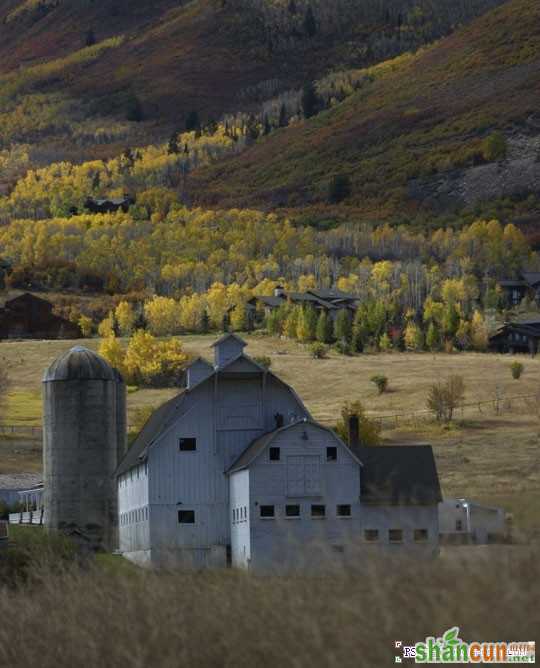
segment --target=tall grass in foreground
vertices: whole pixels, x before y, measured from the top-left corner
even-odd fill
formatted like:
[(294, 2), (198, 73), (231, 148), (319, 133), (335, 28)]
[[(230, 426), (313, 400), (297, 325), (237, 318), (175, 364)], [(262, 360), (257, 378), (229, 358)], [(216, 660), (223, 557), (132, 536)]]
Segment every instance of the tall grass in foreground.
[(15, 668), (72, 668), (79, 665), (104, 668), (169, 668), (211, 666), (279, 667), (286, 666), (387, 666), (394, 662), (394, 640), (413, 643), (429, 635), (438, 635), (457, 624), (464, 640), (532, 640), (537, 636), (540, 625), (538, 594), (540, 563), (537, 553), (517, 549), (491, 548), (487, 550), (453, 550), (450, 556), (433, 562), (408, 564), (373, 561), (356, 573), (324, 577), (255, 577), (232, 571), (182, 574), (74, 567), (59, 575), (41, 569), (25, 586), (0, 592), (0, 666)]

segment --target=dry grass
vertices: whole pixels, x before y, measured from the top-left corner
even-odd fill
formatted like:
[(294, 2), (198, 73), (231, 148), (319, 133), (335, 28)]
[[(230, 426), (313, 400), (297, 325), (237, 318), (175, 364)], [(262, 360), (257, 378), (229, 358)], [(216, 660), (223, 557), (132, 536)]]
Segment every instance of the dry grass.
[(474, 559), (444, 558), (420, 568), (413, 564), (366, 562), (358, 572), (318, 578), (258, 578), (233, 571), (192, 574), (149, 573), (95, 568), (88, 570), (73, 569), (61, 577), (37, 571), (31, 584), (16, 591), (0, 591), (0, 665), (12, 668), (70, 668), (80, 664), (113, 668), (177, 668), (181, 666), (290, 667), (316, 666), (337, 667), (380, 667), (394, 664), (394, 640), (410, 644), (432, 635), (440, 636), (446, 629), (458, 624), (463, 640), (533, 640), (540, 627), (540, 610), (533, 584), (540, 576), (538, 554), (510, 551), (478, 553)]
[[(333, 353), (327, 360), (313, 360), (305, 348), (295, 342), (247, 335), (249, 355), (269, 355), (272, 361), (272, 370), (295, 388), (315, 418), (330, 425), (334, 424), (344, 401), (359, 398), (373, 415), (387, 415), (424, 409), (427, 392), (430, 384), (453, 373), (461, 374), (466, 382), (466, 402), (493, 400), (497, 390), (505, 397), (537, 393), (539, 388), (540, 360), (520, 357), (526, 368), (520, 381), (512, 380), (510, 366), (514, 358), (503, 355), (468, 353), (452, 355), (411, 353), (366, 355), (348, 358)], [(428, 423), (411, 424), (399, 421), (397, 428), (384, 430), (386, 440), (397, 442), (426, 441), (434, 444), (444, 494), (448, 496), (470, 495), (484, 502), (502, 505), (514, 513), (518, 525), (540, 527), (540, 423), (534, 406), (523, 401), (514, 403), (498, 417), (490, 406), (468, 412), (452, 429), (443, 429)], [(13, 384), (10, 402), (1, 422), (15, 421), (20, 424), (40, 421), (40, 383), (43, 370), (56, 357), (73, 345), (68, 341), (0, 342), (0, 355), (10, 363)], [(40, 470), (39, 444), (27, 442), (0, 441), (1, 472)], [(156, 406), (175, 392), (169, 390), (140, 390), (128, 395), (129, 412), (145, 406)], [(187, 350), (210, 358), (212, 353), (210, 346), (216, 335), (181, 337)], [(370, 379), (377, 372), (389, 377), (389, 392), (379, 396)], [(95, 350), (99, 340), (93, 339), (80, 342)]]

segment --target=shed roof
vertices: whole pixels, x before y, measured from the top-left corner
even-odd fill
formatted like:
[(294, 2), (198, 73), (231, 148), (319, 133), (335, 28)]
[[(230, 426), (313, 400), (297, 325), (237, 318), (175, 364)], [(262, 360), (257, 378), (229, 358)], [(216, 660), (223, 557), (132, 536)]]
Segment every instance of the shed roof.
[(531, 286), (535, 286), (536, 284), (540, 283), (540, 272), (523, 272), (522, 274), (523, 278), (527, 283), (527, 284)]
[(310, 425), (328, 433), (346, 449), (354, 460), (356, 460), (358, 464), (362, 465), (359, 459), (347, 445), (330, 429), (310, 419), (301, 419), (267, 433), (255, 439), (240, 455), (226, 472), (229, 474), (242, 469), (249, 467), (253, 462), (279, 434), (302, 425)]
[(75, 346), (54, 361), (45, 372), (43, 378), (43, 382), (50, 382), (76, 380), (102, 380), (119, 381), (119, 375), (109, 364), (105, 359), (93, 351), (81, 346)]
[(442, 499), (440, 484), (432, 448), (430, 445), (402, 446), (361, 447), (354, 450), (363, 464), (361, 483), (361, 501), (368, 504), (381, 505), (431, 505), (439, 503)]

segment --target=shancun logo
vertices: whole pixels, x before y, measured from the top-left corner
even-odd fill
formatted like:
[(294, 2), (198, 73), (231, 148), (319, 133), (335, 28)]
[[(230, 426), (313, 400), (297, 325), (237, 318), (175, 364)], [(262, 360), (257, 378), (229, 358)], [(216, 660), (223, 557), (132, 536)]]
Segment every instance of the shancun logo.
[(416, 663), (535, 663), (535, 642), (465, 642), (459, 638), (459, 626), (448, 629), (440, 638), (427, 637), (424, 642), (418, 642), (412, 647), (403, 647), (403, 658), (414, 658)]

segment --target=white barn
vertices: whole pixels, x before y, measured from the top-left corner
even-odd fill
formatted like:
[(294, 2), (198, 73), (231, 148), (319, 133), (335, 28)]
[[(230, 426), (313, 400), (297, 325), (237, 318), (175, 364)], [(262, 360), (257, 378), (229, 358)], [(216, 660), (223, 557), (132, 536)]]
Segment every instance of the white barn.
[(229, 564), (260, 571), (306, 568), (324, 562), (313, 558), (315, 545), (335, 563), (346, 563), (358, 550), (375, 545), (394, 550), (409, 548), (430, 555), (438, 546), (438, 520), (439, 484), (431, 447), (348, 448), (333, 432), (315, 423), (292, 388), (244, 354), (245, 342), (234, 334), (227, 334), (214, 344), (215, 366), (199, 358), (188, 369), (186, 390), (159, 408), (148, 421), (118, 468), (119, 551), (134, 561), (158, 566), (223, 567)]

